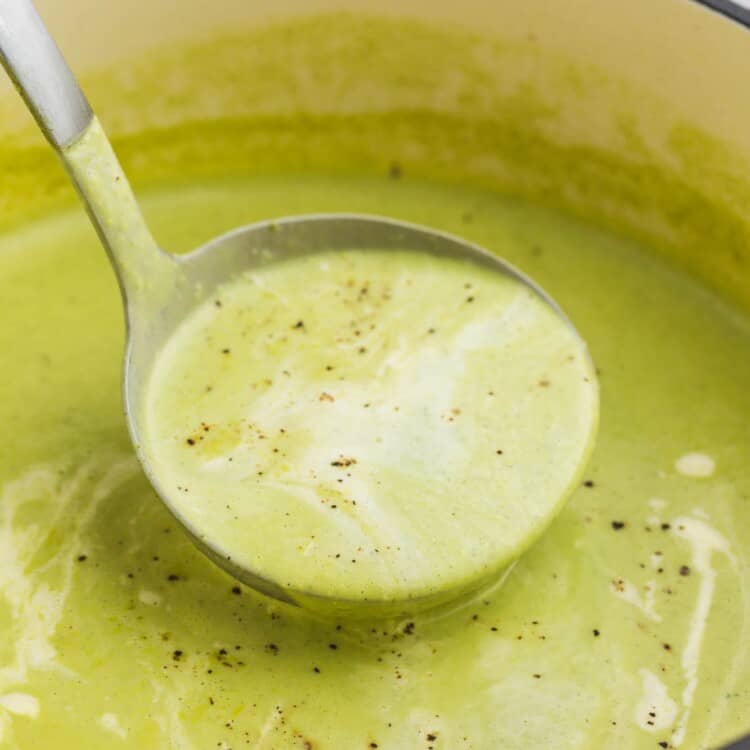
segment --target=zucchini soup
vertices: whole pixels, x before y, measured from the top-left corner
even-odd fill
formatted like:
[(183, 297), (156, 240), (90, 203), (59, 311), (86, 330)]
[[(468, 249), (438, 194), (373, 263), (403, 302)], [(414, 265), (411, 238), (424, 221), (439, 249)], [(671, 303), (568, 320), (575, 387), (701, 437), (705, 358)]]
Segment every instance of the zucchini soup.
[[(388, 215), (462, 235), (509, 260), (542, 284), (560, 302), (588, 344), (600, 386), (599, 434), (592, 456), (567, 505), (530, 550), (479, 593), (405, 619), (321, 619), (248, 590), (211, 564), (189, 541), (142, 475), (129, 442), (118, 391), (124, 334), (117, 286), (95, 236), (57, 165), (29, 135), (0, 152), (5, 168), (0, 264), (3, 447), (0, 462), (0, 748), (424, 749), (713, 747), (744, 730), (750, 715), (747, 552), (750, 541), (750, 322), (741, 279), (747, 237), (719, 192), (696, 192), (674, 172), (630, 164), (609, 153), (568, 149), (534, 130), (541, 104), (531, 93), (495, 102), (485, 91), (516, 53), (497, 42), (402, 21), (334, 15), (269, 27), (145, 59), (133, 68), (142, 88), (114, 71), (91, 79), (92, 102), (121, 135), (114, 141), (160, 244), (179, 253), (230, 227), (293, 213), (345, 211)], [(438, 380), (453, 366), (449, 356), (483, 306), (503, 305), (503, 286), (455, 268), (439, 274), (416, 256), (388, 257), (351, 252), (281, 266), (226, 286), (188, 321), (201, 344), (164, 354), (155, 371), (150, 430), (166, 429), (164, 464), (183, 471), (251, 472), (267, 514), (284, 506), (278, 479), (300, 470), (356, 403), (351, 439), (387, 455), (377, 438), (384, 409), (435, 411), (436, 445), (466, 452), (465, 472), (441, 474), (453, 458), (430, 447), (430, 471), (451, 496), (465, 491), (469, 510), (450, 547), (425, 563), (444, 567), (504, 531), (481, 504), (472, 483), (487, 475), (502, 483), (504, 462), (531, 462), (529, 444), (497, 443), (490, 407), (500, 375), (524, 364), (475, 357), (483, 387), (445, 405), (409, 389), (425, 371)], [(338, 322), (365, 288), (381, 299), (394, 261), (421, 291), (410, 336), (437, 341), (399, 382), (361, 375), (383, 367), (377, 349), (396, 327), (386, 305), (335, 362), (304, 343), (315, 329), (336, 340)], [(231, 399), (213, 390), (243, 352), (244, 310), (251, 295), (270, 312), (250, 329), (254, 343), (283, 328), (256, 363), (246, 405), (255, 415), (239, 432), (230, 424)], [(325, 452), (325, 507), (302, 520), (294, 548), (304, 548), (322, 510), (349, 524), (365, 462)], [(292, 567), (313, 586), (362, 585), (360, 567), (391, 585), (387, 566), (355, 548), (336, 559), (338, 539), (319, 540), (324, 567)], [(561, 396), (573, 417), (590, 406), (590, 391), (568, 383), (562, 364), (533, 373), (535, 409)], [(255, 529), (249, 537), (256, 564), (286, 566), (276, 538)], [(310, 110), (310, 87), (344, 94), (350, 110)], [(212, 100), (186, 104), (190, 80), (206, 82), (206, 60), (216, 78)], [(589, 362), (573, 344), (561, 356), (584, 377)], [(425, 458), (416, 439), (398, 449), (412, 468)], [(669, 235), (646, 221), (640, 201), (675, 227)], [(380, 470), (376, 478), (408, 493), (408, 476)], [(231, 537), (233, 515), (198, 504)], [(453, 80), (460, 114), (435, 98)], [(289, 81), (289, 48), (309, 75)], [(715, 274), (705, 273), (703, 249), (716, 247)], [(332, 269), (322, 281), (309, 284), (312, 263)], [(692, 151), (711, 153), (710, 143), (691, 133)], [(178, 399), (195, 405), (195, 422), (183, 418)], [(294, 418), (309, 442), (283, 432)], [(471, 345), (492, 348), (492, 330)], [(308, 376), (289, 386), (283, 370)], [(257, 102), (288, 104), (270, 113)], [(385, 525), (402, 510), (386, 507)], [(366, 534), (356, 547), (381, 543)], [(337, 53), (346, 66), (330, 69)], [(424, 510), (424, 539), (432, 533)]]

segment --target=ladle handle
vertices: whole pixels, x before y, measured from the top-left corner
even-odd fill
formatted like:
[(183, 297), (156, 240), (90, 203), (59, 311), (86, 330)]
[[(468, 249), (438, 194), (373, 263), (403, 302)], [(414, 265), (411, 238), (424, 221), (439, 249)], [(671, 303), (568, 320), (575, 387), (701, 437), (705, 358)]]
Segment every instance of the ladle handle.
[[(16, 85), (42, 131), (58, 153), (81, 197), (114, 267), (127, 306), (137, 298), (161, 301), (154, 289), (169, 289), (169, 284), (162, 282), (175, 274), (176, 261), (159, 249), (148, 228), (127, 179), (104, 131), (31, 0), (0, 0), (0, 59)], [(155, 279), (163, 279), (160, 284), (153, 283)]]
[(56, 44), (48, 32), (31, 0), (0, 0), (0, 60), (13, 80), (45, 136), (57, 150), (61, 150), (79, 138), (94, 117), (91, 107)]

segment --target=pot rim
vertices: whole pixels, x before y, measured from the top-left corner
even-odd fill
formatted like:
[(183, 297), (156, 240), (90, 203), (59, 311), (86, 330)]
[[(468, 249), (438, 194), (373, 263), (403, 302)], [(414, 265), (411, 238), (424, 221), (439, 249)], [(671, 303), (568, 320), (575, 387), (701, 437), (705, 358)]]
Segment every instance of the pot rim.
[(750, 29), (750, 5), (744, 6), (733, 0), (694, 0), (694, 1)]

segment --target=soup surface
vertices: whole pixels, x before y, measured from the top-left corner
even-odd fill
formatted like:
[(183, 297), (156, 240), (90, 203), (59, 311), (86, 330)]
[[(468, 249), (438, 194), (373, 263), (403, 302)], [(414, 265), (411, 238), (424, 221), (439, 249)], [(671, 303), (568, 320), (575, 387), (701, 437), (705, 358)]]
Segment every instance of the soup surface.
[(411, 612), (408, 600), (446, 599), (479, 585), (512, 561), (537, 536), (579, 479), (595, 432), (598, 401), (596, 378), (584, 343), (564, 319), (534, 291), (505, 273), (472, 262), (401, 250), (349, 250), (284, 260), (246, 273), (219, 288), (175, 332), (157, 358), (144, 405), (142, 445), (161, 490), (201, 537), (236, 564), (296, 595), (369, 604), (403, 602), (397, 612)]
[[(658, 237), (659, 249), (739, 298), (747, 297), (746, 173), (735, 154), (601, 71), (575, 69), (538, 40), (494, 40), (392, 20), (328, 15), (174, 50), (86, 83), (107, 128), (125, 135), (117, 145), (129, 174), (152, 188), (138, 191), (157, 239), (169, 250), (185, 251), (232, 227), (275, 216), (322, 211), (379, 213), (453, 232), (497, 252), (536, 279), (560, 302), (590, 346), (601, 386), (600, 434), (589, 468), (561, 515), (497, 586), (466, 602), (398, 622), (320, 622), (241, 587), (197, 552), (155, 496), (132, 454), (119, 397), (123, 329), (118, 290), (107, 261), (82, 211), (52, 212), (73, 194), (37, 134), (0, 142), (3, 176), (0, 248), (0, 417), (5, 442), (0, 450), (0, 747), (20, 750), (126, 748), (297, 750), (467, 750), (549, 748), (648, 750), (711, 747), (749, 728), (750, 704), (750, 469), (750, 319), (643, 247), (549, 210), (499, 196), (500, 190), (573, 210), (644, 238)], [(645, 112), (662, 126), (670, 167), (661, 169), (651, 153), (652, 133), (640, 133), (637, 116)], [(596, 123), (596, 139), (584, 136), (589, 123)]]
[(747, 555), (750, 538), (749, 420), (750, 327), (748, 319), (633, 244), (562, 216), (477, 189), (423, 182), (407, 175), (369, 177), (286, 174), (181, 184), (143, 195), (148, 217), (164, 246), (180, 250), (254, 218), (309, 211), (344, 210), (387, 214), (463, 234), (514, 262), (546, 286), (575, 320), (599, 369), (602, 402), (599, 439), (588, 472), (561, 515), (496, 588), (451, 609), (388, 623), (321, 623), (239, 586), (196, 551), (152, 492), (132, 454), (121, 412), (118, 380), (123, 338), (119, 295), (106, 259), (81, 210), (55, 215), (4, 235), (0, 247), (0, 295), (7, 313), (0, 321), (4, 447), (0, 454), (0, 733), (8, 748), (411, 748), (616, 748), (705, 747), (742, 729), (750, 710)]

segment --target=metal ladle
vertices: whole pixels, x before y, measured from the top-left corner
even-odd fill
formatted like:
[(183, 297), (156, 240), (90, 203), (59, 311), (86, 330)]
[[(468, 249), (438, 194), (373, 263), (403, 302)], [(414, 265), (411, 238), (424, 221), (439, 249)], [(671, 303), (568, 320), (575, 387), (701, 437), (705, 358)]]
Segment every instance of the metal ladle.
[[(398, 221), (362, 215), (330, 214), (294, 217), (242, 227), (213, 240), (186, 255), (174, 256), (160, 249), (151, 235), (120, 165), (85, 96), (30, 0), (0, 0), (0, 58), (49, 142), (61, 158), (77, 188), (110, 259), (122, 291), (127, 329), (123, 384), (125, 416), (135, 450), (153, 487), (202, 551), (217, 564), (244, 583), (275, 598), (295, 604), (306, 601), (305, 592), (295, 592), (234, 563), (224, 551), (193, 526), (172, 506), (141, 445), (143, 405), (146, 383), (156, 355), (181, 321), (220, 285), (244, 271), (270, 263), (276, 259), (338, 249), (413, 249), (434, 255), (469, 260), (528, 286), (573, 328), (553, 300), (532, 281), (504, 261), (477, 246), (448, 235)], [(71, 156), (84, 140), (99, 139), (98, 156), (83, 164)], [(357, 602), (342, 603), (356, 608)], [(409, 605), (421, 606), (434, 600)]]

